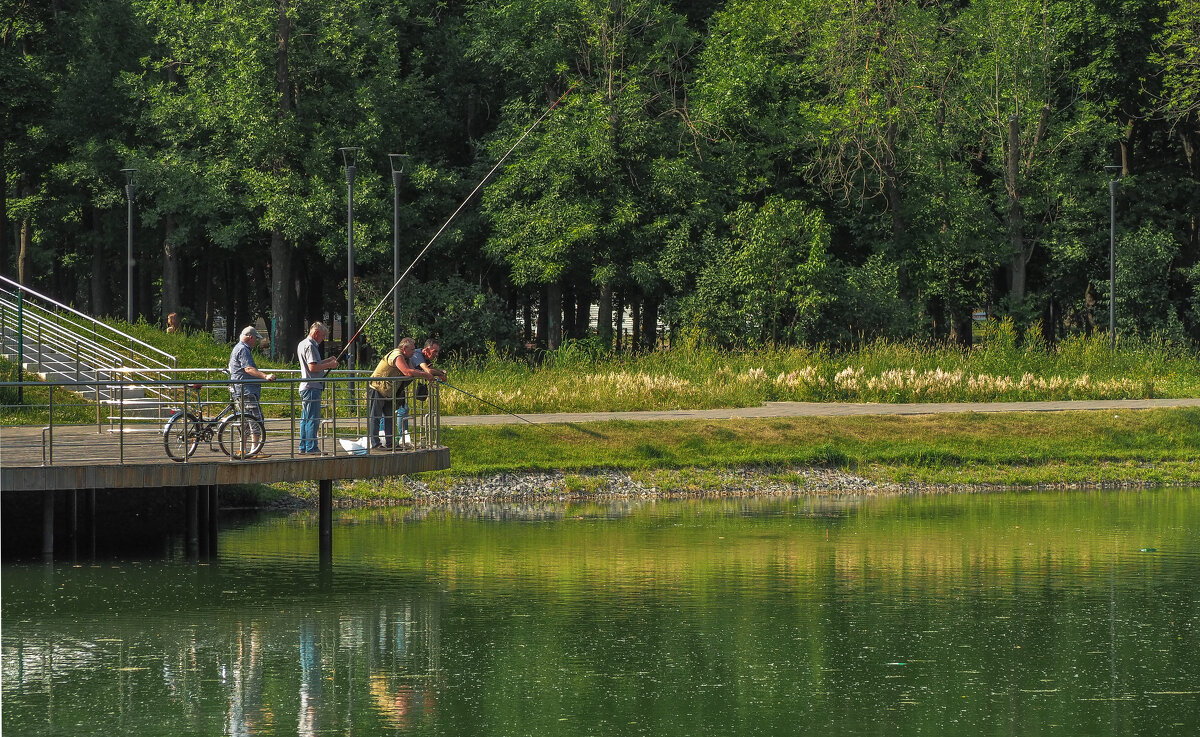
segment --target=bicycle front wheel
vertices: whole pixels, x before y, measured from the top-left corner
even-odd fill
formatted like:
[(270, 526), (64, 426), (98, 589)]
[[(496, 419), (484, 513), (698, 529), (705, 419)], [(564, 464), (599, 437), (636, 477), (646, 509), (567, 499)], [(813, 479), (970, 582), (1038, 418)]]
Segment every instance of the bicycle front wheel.
[(245, 415), (232, 415), (221, 422), (217, 431), (219, 445), (223, 453), (235, 459), (244, 458), (259, 453), (265, 443), (265, 430), (262, 422), (255, 418)]
[(182, 462), (196, 451), (199, 442), (200, 424), (199, 419), (190, 413), (180, 413), (174, 415), (167, 423), (163, 432), (164, 447), (168, 456), (176, 462)]

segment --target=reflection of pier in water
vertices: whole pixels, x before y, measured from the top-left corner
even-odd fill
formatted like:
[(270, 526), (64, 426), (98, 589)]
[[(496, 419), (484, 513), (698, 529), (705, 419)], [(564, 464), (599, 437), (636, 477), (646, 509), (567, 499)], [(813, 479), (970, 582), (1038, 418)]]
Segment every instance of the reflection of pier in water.
[[(312, 735), (356, 725), (350, 710), (362, 713), (350, 694), (370, 693), (371, 708), (383, 728), (393, 730), (415, 726), (432, 717), (437, 707), (437, 692), (442, 683), (438, 596), (376, 603), (360, 611), (318, 607), (302, 613), (255, 616), (220, 615), (214, 621), (176, 626), (172, 640), (154, 639), (157, 652), (146, 652), (148, 642), (138, 642), (137, 624), (103, 639), (87, 640), (48, 637), (33, 641), (6, 632), (3, 660), (4, 688), (40, 694), (50, 703), (71, 697), (54, 693), (57, 683), (76, 683), (87, 676), (104, 680), (97, 687), (129, 694), (148, 687), (162, 688), (187, 723), (179, 731), (212, 731), (217, 714), (198, 705), (212, 700), (216, 688), (225, 704), (220, 732), (229, 735), (251, 735), (295, 724), (299, 735)], [(136, 733), (139, 715), (122, 715), (122, 722)], [(55, 726), (51, 709), (49, 728), (69, 728), (68, 709), (64, 708), (64, 723)], [(116, 708), (124, 712), (124, 699)]]

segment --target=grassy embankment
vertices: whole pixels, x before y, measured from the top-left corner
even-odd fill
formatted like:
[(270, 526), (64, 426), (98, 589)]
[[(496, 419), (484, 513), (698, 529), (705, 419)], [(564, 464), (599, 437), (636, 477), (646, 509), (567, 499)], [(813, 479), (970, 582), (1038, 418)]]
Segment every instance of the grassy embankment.
[[(820, 418), (637, 423), (620, 422), (544, 427), (527, 426), (443, 428), (444, 440), (452, 450), (454, 471), (428, 475), (427, 482), (448, 483), (459, 477), (512, 471), (556, 469), (570, 473), (565, 484), (587, 489), (590, 469), (628, 469), (639, 481), (662, 488), (705, 488), (717, 483), (717, 469), (752, 466), (791, 479), (789, 468), (816, 465), (840, 467), (878, 480), (905, 483), (1030, 485), (1052, 483), (1200, 483), (1200, 411), (1160, 410), (1135, 412)], [(1070, 339), (1051, 349), (1039, 344), (1018, 345), (1010, 325), (996, 322), (981, 332), (973, 350), (881, 341), (847, 353), (800, 348), (741, 353), (689, 348), (631, 357), (596, 357), (572, 345), (547, 356), (541, 365), (500, 357), (446, 363), (452, 383), (517, 413), (755, 406), (765, 401), (907, 402), (1091, 399), (1200, 396), (1200, 361), (1195, 349), (1145, 341), (1128, 341), (1112, 354), (1104, 336)], [(138, 326), (139, 337), (180, 356), (180, 366), (222, 366), (229, 349), (202, 336), (168, 336), (150, 327)], [(447, 388), (441, 401), (444, 414), (487, 414), (496, 410)], [(359, 484), (355, 494), (390, 496), (401, 492), (388, 483), (369, 490)]]

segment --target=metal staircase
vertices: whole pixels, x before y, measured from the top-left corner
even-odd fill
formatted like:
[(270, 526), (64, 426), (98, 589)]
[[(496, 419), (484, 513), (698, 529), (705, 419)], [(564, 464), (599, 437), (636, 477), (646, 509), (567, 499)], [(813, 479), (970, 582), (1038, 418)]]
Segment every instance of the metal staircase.
[[(159, 421), (167, 397), (162, 390), (138, 383), (160, 377), (159, 370), (176, 368), (176, 358), (130, 335), (0, 275), (0, 357), (21, 365), (23, 369), (44, 381), (91, 382), (86, 398), (120, 408), (115, 418), (128, 422)], [(120, 387), (96, 384), (121, 381)]]

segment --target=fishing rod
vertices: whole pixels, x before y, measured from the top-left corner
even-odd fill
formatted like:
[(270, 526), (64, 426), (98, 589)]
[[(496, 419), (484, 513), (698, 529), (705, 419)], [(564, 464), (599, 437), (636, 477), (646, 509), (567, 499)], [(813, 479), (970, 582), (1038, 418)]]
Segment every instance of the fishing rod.
[(550, 105), (534, 123), (528, 127), (513, 145), (495, 164), (432, 237), (410, 265), (396, 281), (371, 312), (366, 319), (338, 354), (339, 359), (344, 355), (387, 300), (438, 238), (446, 229), (459, 213), (513, 152), (524, 140), (574, 88), (573, 83), (554, 103)]

